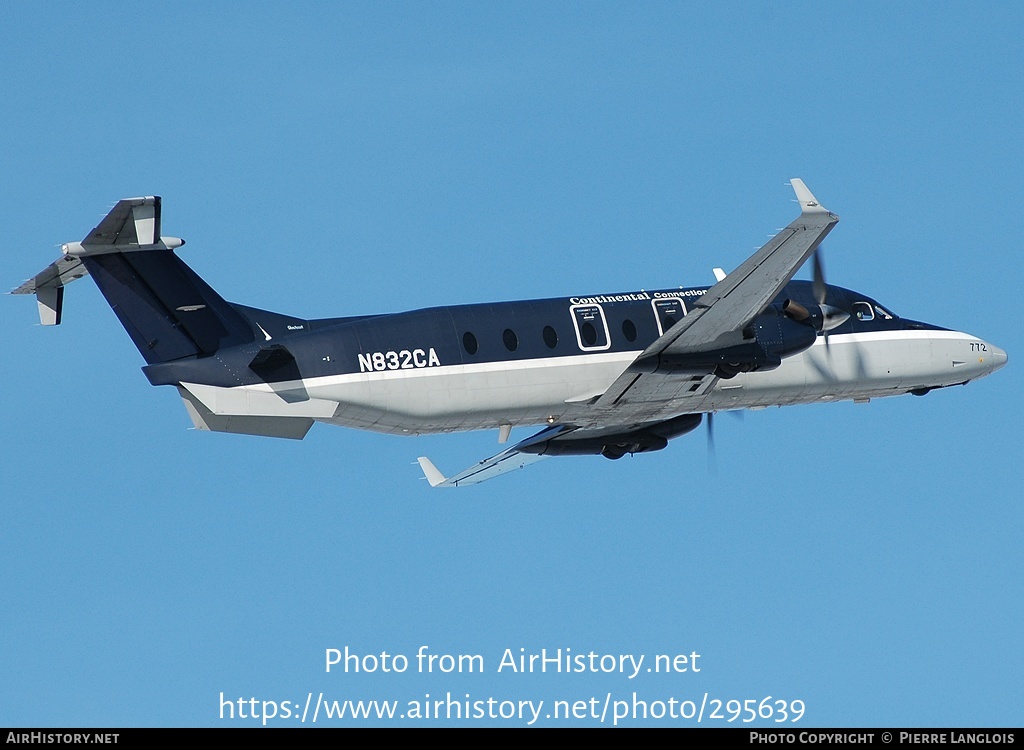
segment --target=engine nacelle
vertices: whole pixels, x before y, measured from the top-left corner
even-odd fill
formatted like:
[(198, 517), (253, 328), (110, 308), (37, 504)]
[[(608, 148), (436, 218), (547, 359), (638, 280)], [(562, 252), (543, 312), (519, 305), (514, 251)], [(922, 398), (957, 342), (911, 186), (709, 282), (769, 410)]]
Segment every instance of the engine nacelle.
[[(785, 314), (779, 313), (776, 308), (772, 307), (768, 309), (773, 312), (774, 316), (767, 314), (760, 316), (758, 320), (774, 317), (778, 330), (777, 335), (768, 333), (767, 327), (763, 335), (764, 344), (781, 359), (803, 351), (813, 345), (817, 337), (818, 329), (811, 321), (797, 321)], [(762, 340), (760, 332), (758, 340)]]
[(850, 313), (831, 305), (823, 304), (807, 307), (791, 299), (787, 299), (783, 304), (782, 309), (785, 316), (794, 321), (812, 326), (817, 332), (826, 332), (840, 326), (849, 319)]
[(802, 320), (798, 321), (781, 312), (775, 306), (771, 306), (740, 334), (736, 334), (736, 343), (705, 351), (678, 353), (666, 352), (632, 363), (631, 370), (642, 372), (685, 372), (704, 373), (714, 370), (720, 377), (729, 378), (741, 372), (773, 369), (779, 366), (783, 358), (800, 352), (810, 347), (816, 339), (817, 333), (808, 315)]
[(635, 431), (595, 437), (571, 438), (572, 433), (566, 436), (519, 448), (521, 452), (548, 456), (561, 455), (603, 455), (608, 458), (616, 459), (628, 454), (651, 452), (664, 449), (670, 439), (694, 430), (702, 420), (702, 414), (687, 414)]

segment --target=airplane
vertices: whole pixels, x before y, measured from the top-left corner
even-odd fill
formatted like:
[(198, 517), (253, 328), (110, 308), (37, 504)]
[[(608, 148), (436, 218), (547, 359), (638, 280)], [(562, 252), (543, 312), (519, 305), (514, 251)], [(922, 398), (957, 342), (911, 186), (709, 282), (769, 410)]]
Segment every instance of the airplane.
[[(398, 313), (308, 320), (227, 302), (175, 254), (185, 240), (161, 234), (161, 197), (123, 198), (82, 241), (62, 244), (62, 257), (11, 293), (36, 295), (42, 325), (61, 323), (65, 285), (87, 274), (92, 277), (145, 360), (143, 371), (151, 384), (175, 386), (196, 429), (301, 440), (315, 422), (403, 435), (494, 429), (505, 445), (514, 426), (542, 426), (539, 432), (449, 478), (424, 456), (417, 460), (431, 487), (474, 485), (550, 456), (599, 454), (611, 459), (660, 449), (721, 411), (925, 393), (978, 379), (1006, 365), (1006, 352), (975, 336), (898, 316), (867, 295), (826, 283), (818, 247), (840, 218), (822, 206), (800, 178), (790, 180), (802, 213), (731, 273), (715, 268), (716, 285), (431, 308)], [(813, 280), (793, 281), (796, 272), (813, 256)]]

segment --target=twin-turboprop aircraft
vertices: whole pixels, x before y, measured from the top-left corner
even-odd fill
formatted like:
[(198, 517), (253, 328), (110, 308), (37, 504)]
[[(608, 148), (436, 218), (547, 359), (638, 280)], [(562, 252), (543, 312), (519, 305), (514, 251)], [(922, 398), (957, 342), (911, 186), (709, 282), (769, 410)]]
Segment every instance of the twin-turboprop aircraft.
[[(143, 371), (153, 385), (174, 385), (197, 429), (299, 439), (317, 422), (405, 435), (495, 428), (504, 444), (515, 426), (542, 425), (540, 432), (453, 476), (445, 477), (425, 456), (418, 461), (431, 486), (472, 485), (551, 455), (601, 454), (611, 459), (660, 449), (718, 411), (841, 400), (857, 401), (965, 384), (1005, 365), (1004, 351), (975, 336), (901, 318), (866, 295), (825, 283), (816, 248), (838, 221), (797, 178), (791, 181), (802, 213), (729, 275), (717, 269), (715, 286), (433, 308), (393, 314), (308, 320), (227, 302), (173, 253), (185, 241), (161, 235), (161, 199), (155, 196), (123, 199), (82, 241), (62, 245), (63, 256), (13, 292), (36, 295), (43, 325), (60, 324), (65, 284), (89, 273), (146, 361)], [(794, 274), (813, 255), (814, 281), (792, 281)]]

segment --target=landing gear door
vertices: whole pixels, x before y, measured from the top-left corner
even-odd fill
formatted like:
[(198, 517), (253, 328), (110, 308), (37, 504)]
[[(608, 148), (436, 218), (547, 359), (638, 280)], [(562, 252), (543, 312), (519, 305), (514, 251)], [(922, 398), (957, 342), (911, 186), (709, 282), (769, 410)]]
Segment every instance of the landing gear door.
[(578, 344), (582, 351), (600, 351), (609, 349), (611, 345), (608, 327), (601, 305), (572, 305), (570, 308)]
[(685, 306), (682, 300), (678, 298), (663, 298), (652, 300), (652, 307), (653, 307), (658, 328), (658, 335), (662, 335), (686, 315), (686, 311)]

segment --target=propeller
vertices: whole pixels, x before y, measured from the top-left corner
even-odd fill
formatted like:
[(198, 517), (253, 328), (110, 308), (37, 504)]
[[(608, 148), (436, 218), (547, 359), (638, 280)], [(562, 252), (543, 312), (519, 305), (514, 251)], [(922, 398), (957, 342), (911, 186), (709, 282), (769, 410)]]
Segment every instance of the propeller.
[(823, 257), (820, 245), (814, 250), (813, 261), (813, 280), (812, 287), (815, 300), (819, 306), (825, 305), (827, 294), (827, 286), (825, 280)]
[[(714, 435), (714, 420), (715, 412), (706, 412), (706, 429), (708, 452), (708, 467), (711, 474), (717, 476), (717, 459)], [(730, 410), (725, 413), (732, 415), (742, 421), (744, 412), (739, 410)]]
[(829, 331), (845, 322), (850, 316), (848, 312), (827, 304), (827, 286), (824, 269), (823, 252), (820, 245), (814, 250), (813, 261), (813, 272), (812, 291), (816, 302), (821, 310), (822, 318), (822, 326), (821, 331), (827, 350), (829, 346)]
[(829, 350), (829, 341), (827, 321), (829, 308), (826, 304), (827, 292), (827, 285), (825, 281), (823, 255), (820, 244), (814, 251), (813, 260), (813, 274), (812, 289), (814, 298), (822, 312), (823, 317), (822, 332), (826, 349)]
[(708, 469), (710, 474), (717, 477), (717, 462), (715, 448), (713, 423), (714, 417), (714, 412), (707, 412), (706, 417), (707, 432), (708, 464)]

